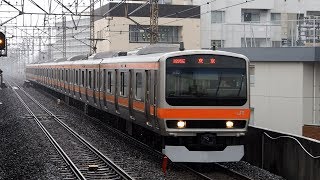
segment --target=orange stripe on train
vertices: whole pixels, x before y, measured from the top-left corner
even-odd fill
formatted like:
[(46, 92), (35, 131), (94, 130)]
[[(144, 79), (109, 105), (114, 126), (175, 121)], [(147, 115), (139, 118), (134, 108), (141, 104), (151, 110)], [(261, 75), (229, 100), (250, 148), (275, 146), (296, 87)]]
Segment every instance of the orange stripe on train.
[(249, 119), (250, 117), (250, 109), (174, 109), (158, 108), (157, 110), (157, 114), (158, 118), (165, 119), (190, 119), (188, 118), (197, 119), (195, 118), (204, 119)]

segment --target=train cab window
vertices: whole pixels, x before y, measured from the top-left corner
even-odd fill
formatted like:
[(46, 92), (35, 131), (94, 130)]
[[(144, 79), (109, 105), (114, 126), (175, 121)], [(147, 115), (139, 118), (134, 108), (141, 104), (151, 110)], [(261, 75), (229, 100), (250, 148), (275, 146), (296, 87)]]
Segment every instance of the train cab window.
[(92, 86), (92, 71), (89, 71), (88, 80), (88, 86), (91, 90)]
[(81, 86), (84, 87), (84, 86), (85, 82), (84, 84), (85, 80), (85, 76), (84, 71), (81, 71)]
[(107, 92), (112, 93), (112, 72), (109, 71), (108, 74), (108, 79), (107, 82), (108, 80), (107, 85)]
[(127, 83), (128, 85), (127, 80), (127, 73), (125, 72), (121, 72), (120, 75), (120, 96), (122, 96), (126, 97), (127, 95)]
[(142, 73), (136, 73), (136, 77), (135, 92), (135, 99), (138, 100), (143, 100), (143, 95), (144, 95), (143, 91), (142, 78)]
[(78, 79), (79, 75), (78, 74), (78, 70), (75, 70), (75, 84), (78, 85)]

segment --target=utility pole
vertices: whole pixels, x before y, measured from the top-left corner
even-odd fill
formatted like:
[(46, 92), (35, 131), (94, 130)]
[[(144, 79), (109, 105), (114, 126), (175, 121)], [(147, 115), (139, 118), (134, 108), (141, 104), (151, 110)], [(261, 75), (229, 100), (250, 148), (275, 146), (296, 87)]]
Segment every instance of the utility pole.
[(94, 0), (90, 0), (90, 54), (94, 54), (96, 51), (96, 49), (94, 41)]
[(63, 51), (63, 58), (66, 58), (66, 16), (63, 16), (62, 19), (63, 20), (62, 23), (63, 37), (62, 36)]
[(150, 44), (156, 44), (158, 41), (158, 9), (159, 11), (158, 4), (158, 0), (149, 0), (151, 1), (150, 16), (150, 31), (151, 29), (150, 38)]

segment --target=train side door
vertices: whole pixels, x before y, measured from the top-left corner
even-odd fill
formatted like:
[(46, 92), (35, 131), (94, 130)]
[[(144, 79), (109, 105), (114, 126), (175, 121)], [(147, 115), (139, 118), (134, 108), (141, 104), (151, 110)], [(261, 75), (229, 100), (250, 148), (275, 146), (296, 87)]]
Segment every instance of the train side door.
[(97, 80), (96, 71), (97, 70), (93, 69), (93, 85), (92, 89), (93, 95), (93, 100), (96, 105), (96, 82)]
[(157, 111), (157, 89), (159, 81), (158, 78), (158, 72), (159, 71), (155, 70), (153, 72), (153, 79), (151, 81), (153, 85), (152, 98), (152, 109), (151, 113), (152, 117), (152, 121), (155, 123), (153, 125), (158, 128)]
[(129, 105), (128, 103), (129, 111), (129, 115), (132, 119), (134, 117), (133, 114), (133, 97), (134, 99), (133, 90), (133, 78), (134, 80), (133, 76), (134, 76), (133, 70), (130, 69), (129, 72), (129, 103), (128, 101)]
[(118, 103), (119, 89), (119, 83), (118, 83), (119, 81), (118, 76), (119, 78), (118, 71), (116, 68), (115, 73), (115, 107), (116, 113), (120, 114), (119, 113), (119, 107)]
[(150, 70), (146, 70), (145, 73), (145, 89), (144, 87), (145, 91), (145, 115), (146, 123), (147, 125), (151, 125), (150, 118), (150, 98), (151, 82), (151, 75)]

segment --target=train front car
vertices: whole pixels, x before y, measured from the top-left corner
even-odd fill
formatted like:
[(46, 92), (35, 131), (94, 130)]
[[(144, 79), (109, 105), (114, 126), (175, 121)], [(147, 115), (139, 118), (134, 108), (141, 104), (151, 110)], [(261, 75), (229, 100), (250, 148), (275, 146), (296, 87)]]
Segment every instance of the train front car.
[(186, 51), (171, 53), (160, 59), (160, 100), (157, 112), (158, 117), (161, 123), (161, 130), (164, 140), (163, 152), (172, 162), (227, 162), (238, 161), (244, 156), (244, 145), (241, 144), (241, 137), (245, 135), (250, 116), (250, 110), (248, 74), (248, 69), (249, 59), (242, 55), (220, 51), (199, 50), (197, 51)]

